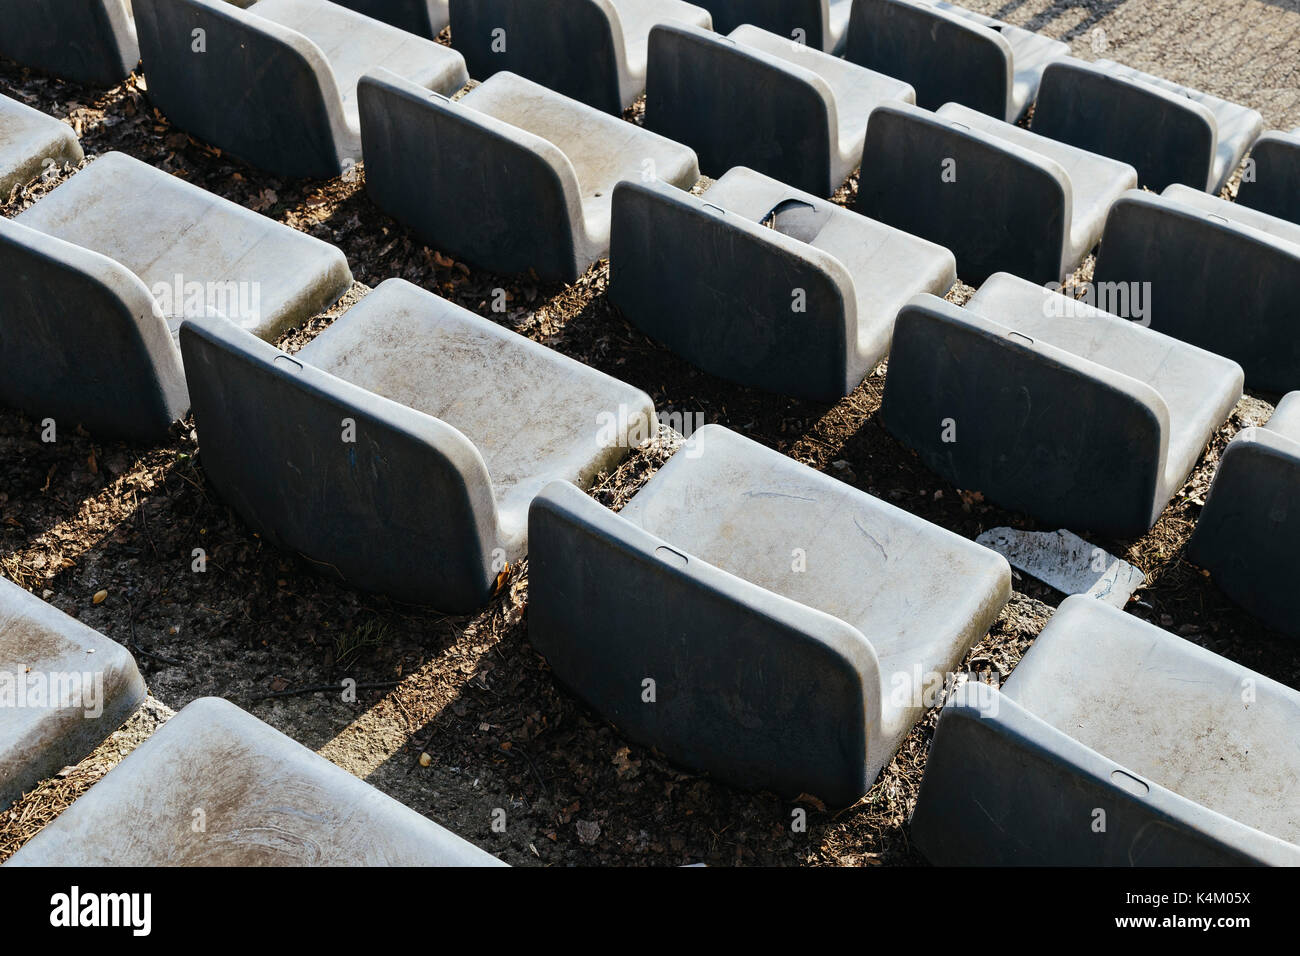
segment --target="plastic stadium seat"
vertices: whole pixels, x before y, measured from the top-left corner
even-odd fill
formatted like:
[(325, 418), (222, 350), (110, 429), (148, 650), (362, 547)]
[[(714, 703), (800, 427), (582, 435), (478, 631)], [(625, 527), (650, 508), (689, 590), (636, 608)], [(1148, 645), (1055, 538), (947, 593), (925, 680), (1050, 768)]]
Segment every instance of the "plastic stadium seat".
[(210, 697), (191, 702), (12, 856), (9, 865), (55, 867), (132, 866), (496, 866), (500, 861), (321, 757), (228, 701)]
[(689, 189), (700, 175), (692, 150), (510, 73), (499, 73), (454, 102), (432, 95), (380, 69), (364, 78), (361, 87), (363, 139), (367, 150), (366, 179), (368, 194), (381, 209), (412, 227), (422, 240), (495, 272), (522, 272), (532, 267), (540, 277), (572, 281), (608, 252), (612, 190), (621, 178), (658, 179)]
[(1033, 102), (1045, 66), (1069, 53), (1068, 44), (946, 3), (929, 0), (854, 0), (845, 52), (848, 60), (913, 84), (918, 105), (933, 110), (948, 102), (957, 102), (1006, 122), (1016, 122)]
[(1124, 537), (1144, 534), (1185, 481), (1213, 434), (1231, 413), (1242, 393), (1243, 371), (1231, 361), (1014, 276), (999, 273), (986, 281), (963, 309), (931, 296), (916, 297), (898, 316), (881, 412), (884, 425), (939, 475), (963, 489), (979, 491), (1006, 508), (1029, 513), (1049, 525)]
[(1000, 690), (967, 683), (943, 709), (930, 751), (910, 831), (915, 846), (935, 865), (1172, 866), (1300, 864), (1300, 823), (1294, 797), (1300, 761), (1294, 742), (1300, 729), (1300, 693), (1088, 596), (1067, 597)]
[(1158, 192), (1173, 182), (1216, 193), (1221, 190), (1264, 127), (1259, 112), (1107, 60), (1092, 63), (1070, 58), (1051, 63), (1044, 72), (1032, 124), (1035, 132), (1130, 163), (1137, 169), (1141, 185)]
[(367, 16), (416, 35), (435, 40), (439, 34), (449, 23), (448, 0), (335, 0), (341, 5)]
[(782, 795), (811, 794), (836, 807), (853, 803), (864, 793), (930, 703), (926, 698), (985, 633), (1010, 596), (1010, 569), (1003, 557), (714, 424), (698, 430), (617, 515), (564, 482), (549, 485), (531, 506), (529, 639), (560, 680), (627, 736), (677, 761), (739, 787), (772, 790)]
[(658, 26), (651, 31), (645, 114), (645, 127), (696, 149), (703, 173), (717, 178), (733, 166), (747, 166), (801, 190), (829, 197), (859, 165), (870, 110), (884, 101), (914, 102), (911, 86), (753, 26), (740, 26), (725, 37), (682, 25)]
[(1270, 131), (1262, 135), (1252, 146), (1250, 156), (1252, 167), (1250, 176), (1243, 175), (1236, 202), (1272, 216), (1300, 223), (1300, 127), (1292, 132)]
[(856, 210), (866, 216), (942, 244), (956, 253), (959, 276), (974, 285), (996, 271), (1006, 271), (1040, 282), (1057, 281), (1073, 272), (1101, 236), (1110, 205), (1137, 181), (1131, 166), (1045, 138), (952, 102), (934, 114), (912, 106), (885, 105), (873, 112), (867, 133)]
[(453, 50), (324, 0), (258, 0), (244, 9), (225, 0), (134, 0), (150, 100), (179, 127), (237, 157), (277, 175), (333, 178), (362, 158), (356, 83), (367, 70), (379, 65), (424, 88), (450, 95), (469, 82), (464, 60)]
[(125, 79), (138, 64), (140, 57), (130, 0), (5, 0), (3, 7), (5, 26), (0, 31), (0, 54), (27, 66), (73, 81), (99, 86), (113, 86)]
[(888, 351), (895, 315), (908, 298), (923, 291), (943, 295), (956, 282), (955, 259), (947, 249), (873, 221), (740, 166), (730, 171), (699, 197), (660, 184), (620, 183), (615, 189), (608, 297), (635, 326), (703, 369), (741, 384), (816, 400), (834, 401), (854, 390)]
[(146, 697), (145, 685), (128, 650), (0, 576), (0, 702), (5, 718), (0, 723), (0, 810), (4, 810), (25, 791), (69, 765), (79, 762), (133, 714)]
[(1284, 396), (1265, 427), (1243, 429), (1226, 448), (1187, 550), (1188, 560), (1210, 571), (1215, 583), (1231, 598), (1272, 627), (1291, 636), (1300, 637), (1300, 616), (1296, 610), (1295, 595), (1300, 587), (1300, 562), (1295, 544), (1300, 540), (1300, 390)]
[(623, 110), (633, 104), (645, 87), (648, 36), (654, 25), (679, 21), (708, 30), (712, 25), (710, 13), (702, 7), (676, 0), (451, 0), (452, 43), (463, 53), (472, 75), (482, 80), (506, 70), (606, 112), (621, 115)]
[(0, 95), (0, 202), (7, 201), (15, 186), (23, 184), (37, 177), (51, 163), (61, 167), (63, 163), (78, 164), (83, 158), (83, 151), (71, 126), (11, 98)]
[(798, 39), (811, 48), (833, 53), (841, 52), (847, 34), (852, 0), (701, 0), (701, 4), (713, 14), (713, 28), (720, 33), (729, 33), (740, 25), (748, 24), (789, 39)]
[(101, 156), (12, 220), (0, 218), (0, 272), (5, 284), (0, 306), (0, 402), (71, 427), (79, 422), (92, 432), (143, 441), (159, 440), (189, 406), (174, 333), (183, 315), (215, 313), (261, 337), (273, 339), (328, 307), (350, 287), (352, 279), (345, 257), (337, 248), (120, 153)]
[(1175, 183), (1159, 195), (1132, 190), (1114, 204), (1106, 224), (1094, 274), (1096, 283), (1148, 283), (1152, 328), (1240, 362), (1251, 388), (1282, 393), (1300, 387), (1300, 338), (1295, 333), (1295, 291), (1300, 280), (1300, 225), (1210, 195)]
[(254, 529), (288, 551), (298, 552), (351, 586), (452, 612), (474, 611), (491, 596), (499, 571), (526, 552), (528, 502), (547, 482), (560, 479), (586, 484), (627, 455), (630, 447), (655, 433), (653, 404), (645, 394), (399, 279), (383, 282), (292, 358), (227, 323), (206, 319), (186, 320), (180, 333), (206, 475), (219, 493)]

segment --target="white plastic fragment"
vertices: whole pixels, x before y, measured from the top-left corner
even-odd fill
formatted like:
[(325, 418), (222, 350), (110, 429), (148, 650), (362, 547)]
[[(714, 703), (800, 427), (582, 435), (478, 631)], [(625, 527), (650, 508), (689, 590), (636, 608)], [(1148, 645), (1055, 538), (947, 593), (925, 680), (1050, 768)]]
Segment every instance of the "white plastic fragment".
[(1117, 608), (1123, 608), (1132, 594), (1144, 581), (1144, 574), (1140, 569), (1064, 529), (1053, 532), (1029, 532), (999, 526), (976, 537), (976, 542), (1003, 555), (1011, 565), (1066, 594), (1085, 594)]

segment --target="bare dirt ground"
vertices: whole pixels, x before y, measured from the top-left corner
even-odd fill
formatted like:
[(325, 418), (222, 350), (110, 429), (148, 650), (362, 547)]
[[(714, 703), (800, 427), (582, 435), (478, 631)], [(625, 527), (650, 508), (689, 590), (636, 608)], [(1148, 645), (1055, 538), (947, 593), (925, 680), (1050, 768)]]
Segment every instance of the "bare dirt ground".
[[(265, 546), (207, 486), (191, 419), (159, 447), (129, 446), (62, 429), (57, 444), (42, 444), (35, 421), (0, 409), (0, 573), (133, 649), (152, 692), (147, 708), (76, 768), (39, 786), (0, 816), (1, 862), (171, 715), (200, 695), (224, 696), (384, 791), (512, 864), (916, 864), (905, 824), (916, 798), (936, 715), (923, 719), (859, 805), (833, 815), (807, 799), (808, 831), (791, 832), (792, 802), (715, 784), (632, 744), (558, 685), (528, 642), (526, 561), (481, 614), (455, 618), (353, 591), (295, 557)], [(997, 525), (1053, 530), (942, 482), (885, 432), (878, 420), (884, 364), (846, 399), (830, 406), (781, 398), (723, 383), (695, 369), (629, 327), (603, 296), (608, 270), (601, 262), (572, 287), (488, 274), (425, 246), (369, 205), (361, 178), (326, 182), (278, 180), (192, 140), (153, 111), (138, 76), (106, 92), (49, 79), (0, 60), (0, 90), (73, 124), (89, 158), (117, 149), (343, 248), (359, 283), (346, 300), (279, 343), (295, 351), (367, 288), (397, 275), (648, 391), (659, 410), (719, 422), (968, 538)], [(966, 5), (1071, 41), (1079, 55), (1111, 57), (1256, 107), (1272, 127), (1300, 126), (1300, 0), (1197, 3), (1185, 0), (975, 2)], [(1291, 686), (1300, 686), (1300, 652), (1229, 603), (1182, 555), (1223, 447), (1239, 428), (1267, 420), (1274, 396), (1247, 396), (1154, 529), (1136, 542), (1087, 537), (1141, 567), (1147, 580), (1128, 610)], [(1015, 595), (992, 631), (969, 655), (963, 669), (1009, 674), (1062, 596), (1018, 575)], [(666, 435), (602, 479), (591, 493), (618, 508), (667, 456), (674, 439)], [(12, 217), (71, 173), (0, 198), (0, 213)], [(490, 312), (491, 289), (508, 289), (509, 313)], [(355, 704), (343, 701), (338, 684), (350, 676), (360, 687)], [(206, 573), (190, 570), (196, 546), (209, 555)], [(496, 808), (506, 810), (506, 832), (490, 829)], [(855, 179), (837, 198), (851, 201)]]

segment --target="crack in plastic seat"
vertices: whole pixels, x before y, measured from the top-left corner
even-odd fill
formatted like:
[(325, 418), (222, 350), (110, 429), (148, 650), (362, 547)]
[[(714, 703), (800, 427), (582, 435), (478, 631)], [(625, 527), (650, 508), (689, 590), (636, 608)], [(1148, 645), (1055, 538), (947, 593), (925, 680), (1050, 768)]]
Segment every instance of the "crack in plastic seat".
[(1251, 148), (1252, 175), (1248, 178), (1244, 174), (1237, 193), (1238, 203), (1272, 216), (1300, 224), (1300, 127), (1290, 133), (1271, 131), (1264, 133)]
[(1010, 596), (1010, 569), (1003, 557), (723, 428), (711, 424), (697, 431), (617, 515), (568, 484), (550, 484), (531, 507), (529, 638), (560, 680), (627, 736), (686, 765), (743, 788), (814, 794), (835, 807), (852, 804), (864, 793), (926, 708), (931, 678), (941, 681), (985, 633)]
[(932, 110), (953, 101), (1014, 124), (1033, 102), (1046, 65), (1070, 53), (1066, 43), (945, 3), (932, 0), (854, 0), (845, 51), (846, 59), (910, 83), (916, 89), (916, 104)]
[(650, 35), (645, 114), (646, 127), (696, 149), (703, 173), (716, 177), (735, 166), (745, 166), (817, 196), (830, 196), (858, 166), (871, 109), (884, 101), (914, 102), (912, 86), (753, 26), (742, 25), (725, 37), (680, 24), (655, 26)]
[(455, 102), (430, 94), (380, 69), (364, 78), (361, 85), (363, 139), (367, 145), (366, 183), (369, 195), (382, 210), (410, 226), (425, 242), (493, 271), (511, 273), (534, 269), (540, 277), (572, 281), (608, 252), (613, 189), (619, 180), (655, 178), (688, 189), (700, 178), (694, 151), (511, 73), (498, 73)]
[(925, 291), (942, 295), (956, 282), (955, 261), (950, 251), (749, 170), (737, 166), (698, 197), (660, 184), (621, 183), (615, 188), (608, 296), (636, 327), (701, 368), (740, 384), (816, 400), (834, 401), (853, 391), (888, 351), (896, 312), (911, 296)]
[(1300, 565), (1295, 546), (1300, 539), (1300, 390), (1285, 395), (1264, 427), (1248, 427), (1237, 434), (1223, 453), (1212, 485), (1187, 548), (1187, 560), (1209, 571), (1216, 585), (1233, 600), (1274, 629), (1293, 637), (1300, 637), (1300, 618), (1296, 613), (1294, 597), (1300, 585)]
[(418, 36), (434, 40), (449, 23), (448, 0), (333, 0), (338, 4), (369, 17)]
[(945, 104), (936, 114), (913, 106), (890, 104), (876, 108), (867, 131), (856, 212), (951, 248), (956, 255), (959, 276), (975, 285), (994, 272), (1007, 271), (1040, 282), (1057, 281), (1073, 272), (1101, 236), (1110, 204), (1136, 183), (1136, 172), (1128, 165), (1035, 134), (956, 103)]
[(292, 357), (229, 325), (209, 319), (186, 320), (181, 329), (181, 342), (206, 474), (219, 493), (248, 524), (285, 550), (294, 551), (351, 586), (458, 613), (477, 609), (490, 597), (501, 569), (526, 553), (528, 502), (547, 482), (562, 479), (586, 486), (655, 431), (653, 403), (646, 394), (406, 282), (390, 278)]
[(19, 796), (64, 767), (79, 762), (133, 714), (146, 697), (145, 685), (128, 650), (9, 581), (0, 577), (0, 705), (5, 717), (0, 723), (0, 810), (4, 810)]
[(210, 311), (268, 340), (329, 307), (352, 285), (346, 257), (336, 248), (118, 152), (104, 154), (13, 219), (0, 219), (0, 272), (8, 282), (0, 306), (0, 401), (69, 428), (79, 422), (93, 433), (144, 441), (160, 440), (189, 407), (180, 355), (172, 335), (183, 315)]
[(462, 52), (473, 76), (484, 80), (503, 70), (525, 77), (570, 98), (620, 116), (625, 108), (632, 106), (645, 87), (648, 37), (655, 24), (681, 22), (710, 31), (713, 18), (703, 7), (676, 0), (498, 0), (450, 0), (453, 45)]
[(898, 314), (881, 412), (882, 424), (939, 475), (961, 488), (979, 491), (1006, 508), (1025, 512), (1052, 526), (1133, 538), (1149, 529), (1187, 478), (1212, 435), (1228, 417), (1242, 394), (1243, 374), (1237, 363), (1016, 277), (1000, 273), (989, 278), (963, 309), (933, 296), (917, 296)]
[(1300, 865), (1300, 813), (1294, 798), (1300, 775), (1300, 761), (1294, 743), (1300, 721), (1300, 693), (1091, 597), (1067, 596), (1001, 690), (967, 683), (944, 708), (932, 743), (910, 831), (917, 848), (935, 865), (1141, 866)]
[(738, 27), (747, 24), (788, 39), (798, 39), (810, 48), (838, 54), (842, 51), (848, 30), (852, 0), (701, 0), (713, 15), (713, 28), (720, 34), (729, 33)]
[(1133, 164), (1142, 186), (1158, 191), (1175, 182), (1217, 194), (1237, 169), (1247, 150), (1263, 129), (1262, 116), (1256, 111), (1105, 59), (1090, 63), (1069, 57), (1050, 64), (1044, 72), (1032, 125), (1037, 133)]
[(139, 63), (140, 55), (130, 0), (6, 0), (4, 5), (5, 27), (0, 30), (0, 54), (19, 63), (73, 81), (103, 87), (115, 85), (125, 79)]
[[(150, 100), (177, 126), (251, 164), (281, 176), (335, 177), (363, 158), (357, 100), (357, 82), (368, 69), (381, 66), (428, 90), (449, 94), (460, 90), (470, 79), (460, 53), (325, 0), (258, 0), (245, 8), (225, 0), (134, 0)], [(195, 31), (201, 31), (206, 50), (196, 51)]]
[(57, 167), (65, 163), (78, 164), (83, 158), (83, 151), (72, 127), (15, 99), (0, 95), (0, 201), (7, 201), (15, 186), (24, 184), (39, 176), (51, 161)]
[[(188, 704), (25, 845), (8, 861), (11, 866), (97, 867), (102, 866), (500, 866), (499, 860), (315, 753), (224, 699), (207, 697)], [(201, 810), (202, 827), (194, 826)]]
[(1159, 195), (1135, 190), (1125, 194), (1114, 204), (1108, 217), (1094, 272), (1095, 283), (1144, 283), (1149, 289), (1152, 328), (1240, 362), (1251, 388), (1284, 393), (1300, 386), (1300, 340), (1295, 333), (1295, 290), (1300, 282), (1300, 224), (1271, 216), (1176, 183)]

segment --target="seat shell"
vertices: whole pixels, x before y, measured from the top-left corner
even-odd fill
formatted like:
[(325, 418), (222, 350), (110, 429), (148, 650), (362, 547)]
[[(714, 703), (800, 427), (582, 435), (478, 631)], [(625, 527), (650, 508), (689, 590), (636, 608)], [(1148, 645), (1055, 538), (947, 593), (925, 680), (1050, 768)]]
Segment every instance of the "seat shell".
[(806, 791), (837, 807), (853, 803), (864, 793), (926, 707), (924, 680), (950, 671), (985, 633), (1010, 595), (1010, 569), (1001, 557), (718, 426), (700, 428), (617, 516), (568, 485), (551, 485), (534, 500), (530, 515), (530, 639), (561, 680), (630, 738), (734, 785), (792, 795)]
[(1174, 866), (1300, 865), (1299, 824), (1293, 799), (1297, 760), (1292, 742), (1300, 715), (1300, 693), (1090, 597), (1067, 596), (1001, 690), (967, 684), (944, 709), (935, 735), (910, 830), (916, 846), (935, 865)]
[[(23, 847), (8, 861), (11, 866), (78, 867), (117, 866), (154, 867), (183, 866), (500, 866), (498, 860), (223, 699), (207, 697), (189, 703)], [(202, 809), (202, 828), (195, 827), (196, 811)]]

